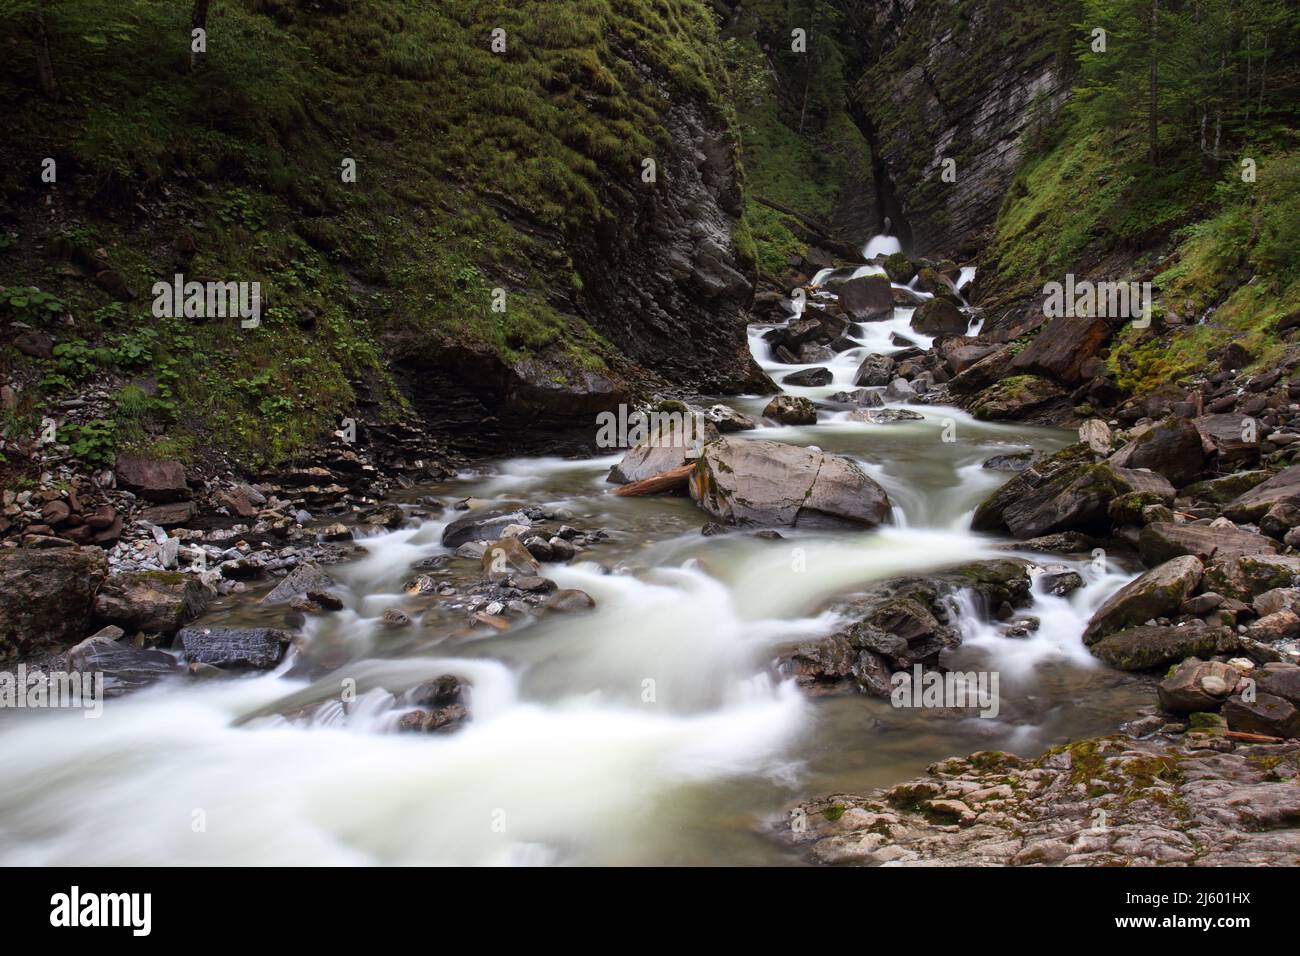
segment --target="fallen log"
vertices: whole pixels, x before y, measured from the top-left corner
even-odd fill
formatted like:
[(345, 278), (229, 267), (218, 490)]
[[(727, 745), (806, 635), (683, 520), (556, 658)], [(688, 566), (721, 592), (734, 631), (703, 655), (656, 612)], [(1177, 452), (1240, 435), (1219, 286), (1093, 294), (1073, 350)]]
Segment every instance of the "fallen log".
[(1246, 742), (1265, 743), (1282, 743), (1285, 739), (1278, 737), (1245, 732), (1231, 731), (1225, 731), (1222, 735), (1228, 739)]
[(688, 477), (695, 467), (693, 463), (653, 475), (647, 478), (620, 486), (614, 493), (618, 496), (645, 496), (661, 494), (685, 489), (688, 484)]

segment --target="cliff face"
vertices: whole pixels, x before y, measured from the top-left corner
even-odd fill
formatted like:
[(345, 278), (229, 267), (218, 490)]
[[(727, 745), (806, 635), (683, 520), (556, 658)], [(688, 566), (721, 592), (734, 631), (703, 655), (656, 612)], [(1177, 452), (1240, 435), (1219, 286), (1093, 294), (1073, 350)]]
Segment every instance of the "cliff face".
[[(854, 114), (871, 141), (875, 158), (879, 208), (894, 219), (896, 230), (917, 254), (971, 255), (987, 241), (1000, 204), (1032, 137), (1044, 130), (1069, 95), (1064, 41), (1069, 20), (1066, 3), (1025, 0), (989, 0), (977, 4), (955, 0), (845, 0), (845, 7), (862, 61), (862, 72), (852, 92)], [(951, 182), (944, 181), (945, 160), (955, 160)]]

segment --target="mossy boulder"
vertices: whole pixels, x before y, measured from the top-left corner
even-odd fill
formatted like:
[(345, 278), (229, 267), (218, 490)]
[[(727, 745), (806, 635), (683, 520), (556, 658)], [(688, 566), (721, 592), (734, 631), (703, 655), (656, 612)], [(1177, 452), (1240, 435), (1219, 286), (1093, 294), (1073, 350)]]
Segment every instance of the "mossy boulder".
[(1195, 590), (1202, 580), (1205, 570), (1201, 560), (1189, 554), (1166, 562), (1138, 577), (1111, 596), (1093, 615), (1083, 634), (1084, 643), (1093, 644), (1110, 634), (1158, 618), (1177, 614), (1182, 604)]
[(1207, 657), (1215, 653), (1221, 642), (1231, 637), (1226, 629), (1198, 625), (1179, 626), (1137, 626), (1116, 632), (1093, 644), (1090, 649), (1095, 656), (1114, 667), (1128, 671), (1146, 671), (1168, 667), (1189, 657)]
[(95, 616), (100, 622), (119, 626), (128, 631), (140, 631), (170, 635), (202, 614), (216, 595), (214, 591), (202, 583), (197, 575), (175, 572), (137, 571), (112, 576), (105, 581), (95, 599)]
[(1287, 588), (1295, 586), (1300, 579), (1300, 556), (1268, 554), (1256, 554), (1217, 559), (1205, 570), (1204, 589), (1250, 603), (1257, 596), (1275, 588)]
[(1054, 382), (1038, 376), (1022, 375), (1008, 378), (992, 385), (981, 392), (970, 406), (970, 411), (976, 418), (991, 421), (1020, 420), (1053, 404), (1063, 404), (1067, 396), (1066, 391)]

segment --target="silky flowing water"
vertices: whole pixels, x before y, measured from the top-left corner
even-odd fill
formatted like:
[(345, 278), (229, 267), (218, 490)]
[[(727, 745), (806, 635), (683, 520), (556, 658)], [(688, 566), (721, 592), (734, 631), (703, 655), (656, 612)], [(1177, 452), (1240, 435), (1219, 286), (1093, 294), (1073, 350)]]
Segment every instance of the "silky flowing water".
[[(808, 698), (771, 667), (777, 648), (837, 631), (836, 601), (875, 580), (1003, 554), (995, 539), (968, 532), (972, 509), (1008, 476), (980, 467), (990, 455), (1031, 448), (1056, 449), (1073, 439), (1059, 430), (979, 422), (954, 407), (908, 406), (925, 420), (871, 425), (823, 410), (815, 427), (767, 427), (741, 435), (811, 445), (860, 460), (895, 501), (894, 526), (862, 533), (784, 530), (779, 541), (744, 532), (702, 537), (705, 514), (686, 498), (616, 498), (604, 476), (620, 455), (582, 460), (535, 458), (491, 462), (443, 484), (409, 490), (408, 503), (432, 495), (449, 507), (440, 516), (360, 540), (366, 556), (330, 569), (347, 589), (345, 610), (307, 619), (301, 648), (275, 673), (221, 680), (170, 682), (108, 702), (97, 721), (76, 712), (12, 712), (0, 716), (0, 748), (7, 770), (0, 792), (0, 863), (13, 864), (749, 864), (798, 862), (768, 831), (797, 797), (895, 784), (949, 755), (996, 747), (1030, 755), (1055, 742), (1113, 730), (1149, 702), (1149, 693), (1094, 662), (1079, 639), (1088, 615), (1129, 576), (1113, 566), (1025, 553), (1040, 564), (1075, 567), (1087, 584), (1067, 599), (1040, 594), (1029, 611), (1043, 622), (1031, 638), (1008, 638), (967, 612), (962, 645), (945, 664), (1000, 673), (1001, 712), (995, 719), (950, 717), (860, 696)], [(441, 532), (465, 497), (567, 510), (575, 527), (606, 529), (611, 537), (569, 565), (546, 565), (543, 574), (595, 597), (593, 612), (548, 615), (504, 633), (463, 636), (464, 617), (402, 592), (414, 562), (442, 554)], [(447, 672), (470, 680), (472, 721), (451, 735), (395, 733), (402, 691)], [(865, 354), (896, 351), (891, 333), (928, 346), (907, 324), (913, 310), (899, 308), (890, 320), (855, 327), (861, 347), (835, 356), (831, 386), (786, 390), (815, 400), (848, 388)], [(210, 620), (279, 625), (284, 611), (258, 608), (256, 592), (222, 599)], [(798, 367), (773, 362), (757, 326), (750, 333), (755, 356), (776, 381)], [(379, 618), (390, 606), (406, 610), (417, 627), (385, 630)], [(736, 409), (757, 418), (768, 398), (728, 399)], [(344, 681), (355, 682), (357, 699), (345, 708), (339, 701)], [(454, 559), (447, 567), (471, 576), (470, 563)], [(285, 718), (322, 701), (307, 720)]]

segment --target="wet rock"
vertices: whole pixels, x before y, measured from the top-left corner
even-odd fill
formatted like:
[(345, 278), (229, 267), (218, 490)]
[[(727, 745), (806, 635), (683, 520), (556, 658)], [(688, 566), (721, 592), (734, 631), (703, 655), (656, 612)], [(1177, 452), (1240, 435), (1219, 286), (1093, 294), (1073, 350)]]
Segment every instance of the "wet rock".
[(690, 482), (691, 496), (705, 511), (723, 523), (756, 526), (789, 526), (852, 525), (872, 527), (888, 521), (891, 506), (885, 491), (851, 459), (784, 443), (756, 440), (723, 439), (708, 446)]
[(696, 420), (690, 413), (682, 413), (683, 417), (670, 419), (657, 425), (646, 439), (629, 450), (621, 461), (611, 469), (608, 480), (613, 483), (625, 484), (641, 481), (659, 474), (679, 468), (695, 460), (703, 444), (718, 437), (718, 429), (705, 419)]
[(181, 627), (199, 617), (215, 597), (215, 592), (204, 584), (197, 575), (174, 572), (139, 571), (115, 575), (106, 579), (95, 598), (95, 615), (100, 621), (120, 626), (129, 630), (172, 635)]
[(121, 629), (113, 628), (107, 633), (96, 634), (67, 651), (66, 658), (69, 670), (85, 674), (98, 673), (103, 674), (105, 696), (114, 696), (146, 686), (161, 678), (182, 673), (184, 669), (174, 656), (161, 651), (137, 648), (121, 639)]
[(551, 579), (535, 575), (515, 576), (508, 581), (510, 585), (522, 591), (539, 594), (549, 593), (555, 590), (558, 585)]
[(946, 349), (944, 354), (946, 366), (953, 375), (958, 375), (990, 355), (999, 350), (998, 346), (991, 344), (962, 344)]
[(847, 420), (877, 425), (882, 424), (891, 424), (906, 421), (924, 421), (924, 415), (907, 409), (891, 408), (880, 408), (878, 409), (862, 409), (850, 411), (847, 415)]
[(382, 626), (391, 629), (405, 628), (411, 626), (412, 622), (409, 616), (400, 610), (395, 608), (388, 608), (383, 613), (381, 617), (381, 622)]
[(535, 559), (540, 562), (548, 561), (552, 560), (552, 549), (547, 540), (539, 536), (532, 536), (523, 541), (524, 546)]
[(442, 545), (449, 548), (457, 548), (467, 542), (476, 541), (493, 541), (500, 537), (500, 532), (511, 524), (531, 525), (531, 521), (522, 510), (505, 508), (501, 509), (481, 508), (472, 510), (462, 517), (452, 522), (444, 529), (441, 540)]
[(1066, 385), (1072, 385), (1083, 380), (1083, 370), (1087, 362), (1095, 356), (1110, 335), (1110, 328), (1104, 318), (1060, 316), (1052, 319), (1036, 334), (1030, 344), (1011, 359), (1008, 374), (1041, 376)]
[(1191, 420), (1184, 418), (1169, 418), (1149, 428), (1110, 457), (1110, 463), (1119, 468), (1148, 469), (1165, 476), (1177, 487), (1192, 482), (1202, 471), (1204, 466), (1204, 450), (1201, 434)]
[(97, 547), (84, 548), (73, 546), (54, 549), (23, 549), (0, 550), (0, 665), (24, 658), (38, 651), (59, 652), (82, 640), (90, 629), (95, 594), (109, 572), (106, 554)]
[(571, 541), (558, 536), (554, 536), (547, 541), (551, 554), (550, 560), (557, 562), (567, 562), (572, 560), (576, 557), (577, 549)]
[(1193, 656), (1202, 658), (1211, 656), (1229, 636), (1226, 629), (1209, 627), (1199, 623), (1180, 626), (1146, 625), (1128, 628), (1111, 634), (1091, 644), (1090, 649), (1095, 656), (1114, 667), (1128, 671), (1142, 671), (1162, 668)]
[(830, 370), (824, 367), (815, 367), (790, 373), (782, 379), (782, 384), (796, 386), (823, 386), (831, 383), (833, 376)]
[(1048, 572), (1040, 575), (1038, 579), (1039, 586), (1044, 593), (1059, 596), (1065, 596), (1083, 587), (1084, 582), (1082, 576), (1076, 572), (1068, 571)]
[(1223, 706), (1222, 712), (1230, 729), (1238, 732), (1285, 738), (1300, 737), (1300, 712), (1291, 702), (1268, 693), (1256, 694), (1255, 700), (1248, 701), (1239, 696), (1230, 698)]
[(1016, 376), (992, 385), (981, 392), (970, 406), (971, 413), (979, 419), (991, 421), (1018, 420), (1064, 402), (1067, 396), (1066, 391), (1054, 382), (1044, 378), (1032, 376)]
[(1158, 697), (1160, 705), (1166, 711), (1185, 714), (1218, 710), (1226, 698), (1236, 689), (1241, 676), (1237, 670), (1224, 663), (1213, 661), (1203, 661), (1195, 657), (1189, 657), (1180, 663), (1171, 675), (1164, 679), (1158, 686)]
[(1259, 690), (1288, 701), (1292, 705), (1300, 707), (1300, 666), (1288, 663), (1267, 663), (1253, 674)]
[(883, 407), (884, 401), (879, 391), (866, 388), (858, 388), (851, 392), (837, 392), (830, 396), (826, 401), (847, 405), (871, 408)]
[[(1257, 460), (1259, 456), (1259, 441), (1248, 436), (1243, 428), (1243, 416), (1239, 414), (1212, 414), (1192, 419), (1207, 445), (1217, 456), (1217, 462), (1221, 470)], [(1235, 520), (1252, 520), (1247, 518), (1240, 518), (1230, 515)]]
[(481, 559), (483, 573), (488, 581), (500, 581), (512, 575), (534, 576), (540, 572), (540, 565), (518, 538), (511, 537), (499, 539), (487, 548)]
[(843, 282), (838, 288), (839, 306), (856, 322), (867, 322), (890, 318), (893, 313), (894, 304), (892, 288), (887, 277), (881, 276), (864, 276)]
[(867, 356), (860, 365), (855, 377), (855, 385), (862, 387), (878, 387), (888, 385), (894, 376), (895, 362), (891, 357), (877, 354)]
[(791, 425), (807, 425), (816, 424), (817, 418), (816, 407), (807, 399), (784, 395), (776, 396), (765, 408), (763, 415), (784, 424)]
[(1197, 588), (1205, 572), (1204, 566), (1198, 558), (1189, 555), (1172, 559), (1143, 574), (1112, 595), (1093, 615), (1083, 634), (1084, 643), (1092, 644), (1109, 634), (1156, 618), (1175, 615), (1186, 600)]
[(914, 386), (904, 378), (899, 377), (892, 380), (886, 388), (884, 395), (885, 401), (896, 402), (904, 402), (913, 401), (918, 394)]
[[(1077, 741), (1051, 750), (1032, 761), (993, 751), (933, 763), (924, 777), (862, 795), (839, 793), (804, 802), (790, 811), (801, 826), (780, 825), (779, 837), (804, 849), (815, 862), (908, 865), (981, 865), (1046, 864), (1102, 866), (1201, 865), (1294, 865), (1300, 861), (1300, 790), (1294, 784), (1300, 765), (1300, 744), (1244, 744), (1196, 733), (1176, 742), (1157, 736), (1142, 741), (1123, 736)], [(958, 800), (979, 817), (965, 827), (933, 812), (930, 800)]]
[(116, 460), (115, 471), (117, 485), (151, 502), (175, 502), (190, 498), (191, 494), (183, 467), (179, 462), (158, 460), (136, 455), (119, 455)]
[(754, 429), (756, 424), (753, 420), (726, 405), (718, 404), (708, 409), (705, 414), (707, 420), (712, 423), (719, 433), (725, 434)]
[(1280, 503), (1273, 506), (1259, 521), (1259, 526), (1261, 533), (1280, 541), (1284, 541), (1287, 534), (1300, 524), (1300, 507), (1286, 503)]
[(1265, 615), (1247, 626), (1245, 633), (1250, 639), (1264, 643), (1274, 643), (1300, 636), (1300, 616), (1288, 609), (1282, 609)]
[(926, 335), (936, 336), (949, 334), (964, 335), (969, 325), (969, 319), (956, 304), (949, 300), (936, 296), (917, 308), (910, 321), (910, 327), (914, 330)]
[(1182, 489), (1181, 494), (1190, 499), (1218, 504), (1224, 504), (1244, 494), (1270, 477), (1270, 472), (1258, 470), (1238, 472), (1220, 477), (1196, 482)]
[(293, 638), (288, 631), (270, 628), (212, 626), (214, 627), (184, 628), (177, 635), (177, 644), (187, 662), (237, 669), (271, 669), (279, 664)]
[(595, 600), (584, 591), (577, 589), (561, 589), (550, 595), (545, 602), (545, 607), (549, 610), (564, 613), (586, 610), (595, 607)]
[(1239, 522), (1257, 522), (1278, 504), (1300, 507), (1300, 465), (1295, 465), (1284, 470), (1233, 499), (1224, 508), (1224, 514), (1232, 520)]
[(1204, 588), (1246, 602), (1251, 602), (1257, 596), (1275, 588), (1290, 588), (1300, 582), (1300, 557), (1283, 555), (1259, 554), (1245, 556), (1216, 559), (1208, 567), (1205, 574)]
[(1019, 473), (1028, 468), (1036, 457), (1036, 453), (1032, 451), (1025, 451), (993, 456), (983, 461), (981, 467), (990, 470), (1004, 472)]
[(309, 562), (300, 565), (283, 578), (271, 592), (261, 599), (260, 603), (264, 605), (274, 605), (288, 602), (298, 595), (305, 595), (310, 599), (323, 604), (318, 598), (342, 589), (330, 574), (317, 564)]
[(1181, 555), (1194, 555), (1203, 561), (1263, 553), (1274, 553), (1280, 550), (1278, 543), (1269, 538), (1232, 527), (1228, 528), (1165, 522), (1154, 522), (1144, 527), (1138, 539), (1139, 549), (1144, 561), (1150, 565), (1158, 564)]
[(1166, 480), (1149, 472), (1116, 469), (1106, 463), (1094, 464), (1089, 460), (1070, 460), (1087, 446), (1077, 445), (1023, 471), (988, 498), (977, 509), (972, 522), (972, 530), (987, 531), (1009, 530), (1017, 538), (1031, 538), (1063, 531), (1080, 531), (1086, 533), (1104, 533), (1110, 529), (1109, 506), (1115, 497), (1136, 491), (1149, 491), (1166, 500), (1172, 500), (1173, 489)]

